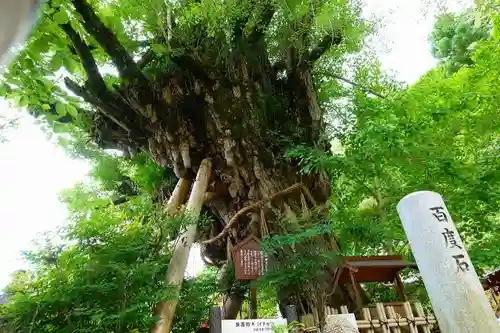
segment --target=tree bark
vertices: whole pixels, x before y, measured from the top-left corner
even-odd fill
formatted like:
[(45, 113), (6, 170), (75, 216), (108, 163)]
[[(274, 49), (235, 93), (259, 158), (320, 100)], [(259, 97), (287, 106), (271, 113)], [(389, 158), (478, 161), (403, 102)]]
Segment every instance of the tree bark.
[(236, 293), (230, 293), (227, 297), (223, 305), (222, 312), (223, 318), (226, 319), (235, 319), (240, 311), (246, 295), (243, 293), (234, 292)]
[[(211, 174), (211, 164), (210, 160), (206, 159), (201, 162), (185, 211), (185, 213), (191, 220), (191, 224), (187, 226), (187, 230), (178, 237), (176, 241), (176, 245), (169, 264), (166, 279), (167, 285), (173, 287), (174, 298), (163, 303), (161, 311), (160, 321), (153, 329), (153, 333), (169, 333), (171, 329), (181, 287), (187, 265), (190, 250), (195, 238), (197, 231), (197, 223), (203, 203), (204, 196), (206, 191)], [(174, 191), (173, 196), (182, 194), (183, 187), (181, 183)]]

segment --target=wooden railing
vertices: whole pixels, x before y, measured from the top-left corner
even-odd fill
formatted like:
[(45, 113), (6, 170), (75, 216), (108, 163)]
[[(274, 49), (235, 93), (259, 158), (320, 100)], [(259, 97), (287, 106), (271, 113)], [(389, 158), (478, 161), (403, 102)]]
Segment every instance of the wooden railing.
[[(426, 315), (420, 302), (393, 302), (391, 303), (378, 303), (371, 305), (367, 305), (355, 314), (358, 329), (360, 333), (422, 333), (431, 333), (431, 328), (437, 325), (435, 317), (431, 315)], [(301, 317), (300, 322), (304, 324), (307, 332), (315, 332), (318, 324), (317, 310), (312, 313)], [(337, 314), (349, 314), (347, 306), (341, 306), (340, 309), (336, 309), (328, 307), (325, 308), (325, 316)]]

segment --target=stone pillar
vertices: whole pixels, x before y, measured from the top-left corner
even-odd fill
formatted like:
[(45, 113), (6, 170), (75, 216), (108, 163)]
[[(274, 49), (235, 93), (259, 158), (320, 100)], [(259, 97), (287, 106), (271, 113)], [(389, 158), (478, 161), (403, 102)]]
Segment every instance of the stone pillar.
[(462, 241), (441, 196), (436, 193), (428, 191), (420, 191), (405, 196), (396, 207), (398, 212), (432, 305), (442, 333), (478, 333), (483, 332), (500, 333), (500, 327), (490, 306), (484, 291)]
[(290, 323), (294, 321), (298, 321), (299, 319), (297, 313), (297, 311), (295, 305), (288, 305), (284, 307), (285, 317), (287, 319), (287, 323)]
[(209, 332), (212, 333), (221, 333), (222, 331), (222, 312), (220, 307), (214, 307), (210, 309), (209, 318)]

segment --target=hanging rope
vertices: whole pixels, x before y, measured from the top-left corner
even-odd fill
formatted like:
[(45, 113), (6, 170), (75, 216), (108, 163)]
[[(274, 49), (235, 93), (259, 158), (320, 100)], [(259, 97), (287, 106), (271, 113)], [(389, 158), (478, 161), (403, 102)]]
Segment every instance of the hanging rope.
[(231, 263), (233, 260), (232, 255), (233, 245), (229, 236), (227, 237), (226, 254), (228, 263)]
[(301, 204), (301, 208), (302, 214), (309, 214), (309, 209), (307, 204), (306, 199), (303, 193), (304, 192), (301, 192), (300, 197)]
[(231, 219), (227, 224), (221, 233), (220, 233), (215, 237), (201, 242), (201, 244), (210, 244), (215, 242), (223, 238), (234, 226), (238, 222), (240, 217), (252, 211), (255, 211), (262, 208), (268, 203), (280, 197), (293, 193), (298, 190), (303, 192), (306, 199), (310, 201), (313, 206), (316, 206), (316, 203), (309, 191), (302, 183), (298, 183), (291, 186), (270, 196), (270, 197), (248, 206), (238, 211)]
[(260, 211), (260, 231), (261, 237), (265, 237), (269, 235), (269, 230), (265, 216), (265, 213), (263, 208), (261, 208)]

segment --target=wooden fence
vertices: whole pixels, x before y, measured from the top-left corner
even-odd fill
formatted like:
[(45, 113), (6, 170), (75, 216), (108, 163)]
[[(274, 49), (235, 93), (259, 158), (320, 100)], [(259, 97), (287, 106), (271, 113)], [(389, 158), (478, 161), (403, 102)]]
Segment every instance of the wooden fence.
[[(392, 302), (390, 303), (378, 303), (371, 305), (367, 305), (355, 314), (358, 329), (360, 333), (431, 333), (433, 328), (437, 326), (437, 322), (434, 316), (425, 314), (422, 305), (418, 302)], [(304, 324), (303, 332), (318, 332), (318, 319), (317, 310), (315, 313), (302, 316), (299, 321)], [(221, 323), (222, 315), (221, 308), (212, 308), (210, 315), (210, 333), (221, 333)], [(285, 316), (289, 323), (298, 320), (296, 311), (294, 306), (287, 306), (285, 309)], [(347, 306), (341, 306), (340, 309), (336, 309), (328, 307), (325, 308), (325, 316), (337, 314), (349, 314)]]
[[(437, 325), (435, 317), (431, 315), (426, 315), (420, 302), (393, 302), (391, 303), (377, 303), (373, 305), (367, 305), (355, 314), (359, 333), (431, 333), (431, 329)], [(300, 320), (306, 328), (306, 332), (316, 332), (316, 328), (318, 321), (317, 310), (312, 313), (301, 317)], [(328, 307), (325, 308), (325, 316), (337, 314), (349, 314), (347, 306), (341, 306), (339, 310)]]

